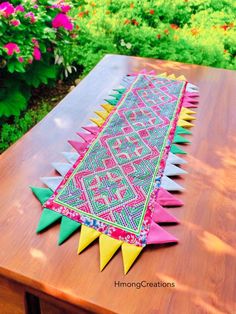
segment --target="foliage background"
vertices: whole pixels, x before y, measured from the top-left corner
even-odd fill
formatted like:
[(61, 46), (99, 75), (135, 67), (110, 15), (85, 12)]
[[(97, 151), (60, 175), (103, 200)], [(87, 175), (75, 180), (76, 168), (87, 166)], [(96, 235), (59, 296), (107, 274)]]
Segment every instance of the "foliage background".
[[(73, 30), (67, 30), (60, 26), (55, 32), (49, 31), (52, 20), (61, 9), (57, 8), (47, 13), (48, 7), (56, 1), (44, 0), (37, 0), (39, 8), (35, 15), (39, 14), (38, 21), (39, 27), (28, 23), (26, 28), (19, 28), (14, 32), (10, 32), (5, 29), (6, 20), (0, 13), (0, 65), (5, 65), (1, 67), (0, 85), (0, 151), (2, 151), (21, 136), (51, 110), (55, 103), (53, 94), (58, 93), (62, 98), (74, 82), (75, 78), (82, 77), (87, 74), (106, 53), (114, 53), (170, 60), (236, 70), (236, 2), (232, 0), (155, 0), (86, 0), (60, 1), (60, 5), (70, 5), (71, 9), (67, 13), (73, 26)], [(5, 57), (4, 45), (8, 42), (21, 42), (26, 33), (38, 40), (42, 56), (41, 60), (34, 60), (30, 66), (18, 61), (15, 54), (11, 57)], [(10, 107), (11, 103), (3, 97), (3, 82), (11, 82), (11, 79), (18, 87), (18, 99), (13, 99), (14, 107)], [(15, 6), (21, 4), (29, 9), (34, 1), (24, 0), (13, 0), (12, 2)], [(26, 53), (32, 50), (32, 43), (25, 47)], [(23, 106), (19, 98), (19, 94), (26, 98)], [(2, 100), (9, 107), (4, 111), (1, 105)], [(34, 88), (42, 97), (35, 97)], [(24, 24), (24, 17), (20, 18), (22, 27)], [(63, 92), (57, 92), (63, 84)], [(21, 81), (27, 71), (26, 79)], [(14, 90), (10, 83), (9, 90)], [(45, 86), (47, 97), (44, 98)], [(29, 98), (32, 91), (34, 96)], [(35, 77), (39, 79), (35, 84)], [(10, 65), (14, 61), (15, 66)], [(49, 90), (53, 91), (51, 96)]]

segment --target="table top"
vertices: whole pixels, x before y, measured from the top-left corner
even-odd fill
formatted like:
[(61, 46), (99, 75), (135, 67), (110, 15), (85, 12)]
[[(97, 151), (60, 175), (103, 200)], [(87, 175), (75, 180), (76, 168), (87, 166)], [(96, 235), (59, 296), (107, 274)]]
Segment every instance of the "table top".
[[(138, 313), (233, 313), (236, 309), (236, 231), (235, 197), (236, 175), (236, 73), (228, 70), (151, 59), (113, 55), (107, 55), (81, 83), (58, 104), (45, 118), (0, 156), (0, 231), (0, 274), (61, 299), (89, 310), (99, 312)], [(66, 140), (79, 138), (74, 134), (81, 126), (86, 125), (94, 110), (98, 109), (112, 89), (117, 87), (124, 75), (144, 68), (162, 73), (166, 71), (177, 75), (184, 74), (190, 82), (198, 86), (200, 90), (200, 102), (191, 140), (192, 144), (187, 147), (188, 154), (185, 158), (188, 162), (184, 167), (189, 174), (177, 180), (187, 189), (179, 196), (186, 203), (183, 207), (172, 209), (172, 213), (181, 221), (180, 225), (164, 228), (181, 240), (178, 245), (166, 247), (147, 247), (127, 275), (123, 274), (121, 251), (120, 250), (103, 271), (99, 272), (99, 253), (97, 241), (78, 256), (76, 252), (80, 233), (75, 234), (63, 246), (57, 247), (59, 224), (39, 235), (34, 234), (41, 212), (41, 206), (29, 189), (29, 185), (42, 186), (39, 177), (55, 175), (50, 162), (65, 161), (59, 152), (72, 150)], [(140, 289), (133, 287), (115, 287), (115, 282), (136, 283), (141, 281), (152, 282), (174, 282), (175, 287), (144, 287)]]

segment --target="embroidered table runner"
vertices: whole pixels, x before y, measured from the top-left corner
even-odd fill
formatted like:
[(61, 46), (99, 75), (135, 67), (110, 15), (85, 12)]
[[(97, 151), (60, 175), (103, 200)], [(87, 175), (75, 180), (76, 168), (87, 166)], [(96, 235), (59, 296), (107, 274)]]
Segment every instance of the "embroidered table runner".
[(176, 79), (174, 75), (148, 73), (142, 72), (125, 77), (122, 84), (123, 88), (117, 90), (112, 99), (108, 99), (106, 104), (101, 105), (106, 111), (97, 111), (98, 118), (91, 119), (97, 126), (82, 127), (87, 133), (81, 132), (77, 133), (83, 141), (68, 141), (78, 153), (64, 153), (70, 163), (53, 163), (54, 168), (63, 176), (41, 179), (50, 189), (32, 188), (33, 192), (40, 200), (44, 207), (37, 231), (40, 232), (56, 221), (61, 221), (59, 244), (63, 242), (81, 226), (78, 253), (82, 252), (94, 239), (99, 238), (100, 254), (100, 269), (103, 269), (121, 245), (125, 272), (126, 274), (143, 248), (148, 244), (175, 243), (177, 239), (160, 227), (157, 223), (178, 223), (177, 219), (163, 206), (181, 206), (181, 202), (167, 191), (182, 190), (182, 187), (168, 177), (185, 174), (185, 171), (175, 164), (181, 164), (185, 161), (176, 155), (185, 153), (180, 148), (172, 143), (185, 144), (190, 141), (179, 134), (192, 134), (186, 129), (192, 126), (193, 112), (189, 108), (197, 106), (197, 88), (191, 84), (182, 76)]

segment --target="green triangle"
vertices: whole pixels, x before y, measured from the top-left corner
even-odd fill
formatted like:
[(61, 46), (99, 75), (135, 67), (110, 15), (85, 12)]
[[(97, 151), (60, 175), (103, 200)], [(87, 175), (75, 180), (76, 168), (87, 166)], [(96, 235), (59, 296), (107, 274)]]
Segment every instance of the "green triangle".
[(174, 137), (173, 143), (190, 143), (190, 141), (182, 136), (178, 135), (177, 133)]
[(63, 216), (61, 222), (60, 227), (60, 231), (59, 236), (58, 245), (60, 245), (64, 242), (79, 228), (80, 228), (81, 224), (65, 216)]
[(105, 99), (105, 101), (106, 101), (111, 105), (116, 106), (116, 105), (118, 102), (118, 100), (109, 99)]
[(120, 101), (119, 100), (121, 99), (122, 95), (123, 94), (115, 93), (117, 94), (112, 94), (108, 96), (114, 97), (116, 100)]
[(54, 193), (50, 190), (52, 189), (47, 188), (31, 187), (31, 189), (35, 196), (37, 197), (41, 204), (44, 204), (53, 194)]
[(187, 134), (191, 135), (192, 133), (192, 132), (180, 126), (177, 126), (176, 131), (175, 135), (176, 134)]
[(187, 154), (185, 151), (181, 150), (178, 146), (174, 145), (173, 146), (172, 144), (171, 149), (170, 151), (174, 154)]
[(119, 92), (117, 93), (123, 94), (126, 90), (126, 88), (121, 88), (123, 89), (114, 89), (112, 90)]
[(45, 208), (44, 208), (39, 221), (37, 228), (36, 233), (39, 233), (57, 221), (62, 217), (62, 215), (52, 210)]

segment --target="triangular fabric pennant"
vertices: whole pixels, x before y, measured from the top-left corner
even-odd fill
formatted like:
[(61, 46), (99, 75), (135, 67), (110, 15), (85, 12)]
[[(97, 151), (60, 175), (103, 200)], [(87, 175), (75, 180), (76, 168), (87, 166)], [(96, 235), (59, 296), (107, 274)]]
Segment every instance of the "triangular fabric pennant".
[(191, 97), (189, 97), (185, 96), (184, 99), (184, 101), (186, 101), (193, 104), (198, 104), (199, 102), (199, 100), (195, 98)]
[(116, 106), (118, 102), (118, 100), (112, 99), (105, 99), (105, 101), (106, 101), (110, 104), (114, 106)]
[(74, 164), (77, 160), (79, 158), (79, 154), (75, 152), (62, 152), (62, 153), (65, 158), (70, 164)]
[(95, 111), (95, 112), (99, 117), (105, 121), (109, 115), (109, 113), (105, 111)]
[(154, 222), (152, 220), (149, 232), (147, 238), (147, 244), (160, 244), (173, 243), (177, 243), (178, 241), (179, 240), (166, 231)]
[(95, 136), (96, 135), (91, 134), (87, 134), (82, 132), (77, 132), (76, 134), (80, 136), (85, 142), (90, 143), (94, 140)]
[(177, 143), (181, 144), (190, 143), (190, 141), (182, 136), (177, 134), (174, 136), (173, 143)]
[(52, 190), (48, 188), (31, 187), (30, 187), (33, 193), (37, 198), (40, 202), (42, 204), (44, 204), (53, 194)]
[(186, 81), (186, 77), (184, 75), (180, 75), (180, 76), (175, 79), (177, 80), (181, 80)]
[(174, 154), (188, 154), (186, 152), (181, 149), (177, 146), (176, 145), (172, 145), (171, 148), (171, 150), (170, 151)]
[(60, 176), (56, 176), (54, 177), (41, 177), (40, 180), (53, 191), (55, 191), (62, 181), (63, 179), (64, 178)]
[(168, 191), (183, 191), (184, 189), (181, 185), (177, 184), (174, 180), (171, 179), (166, 176), (163, 176), (161, 180), (161, 187), (167, 190)]
[(71, 168), (71, 164), (67, 163), (57, 162), (53, 162), (55, 163), (52, 163), (53, 168), (62, 176), (64, 177)]
[(194, 104), (190, 102), (184, 101), (183, 100), (182, 106), (185, 108), (196, 108), (199, 106), (196, 104)]
[(103, 119), (99, 118), (98, 119), (94, 118), (90, 118), (90, 121), (94, 122), (97, 126), (101, 127), (103, 125), (105, 121)]
[(170, 207), (175, 206), (180, 206), (184, 205), (182, 201), (177, 198), (172, 194), (166, 190), (162, 188), (161, 187), (158, 191), (157, 202), (162, 206), (166, 206)]
[(196, 85), (189, 83), (187, 83), (186, 89), (187, 91), (192, 90), (194, 90), (196, 93), (199, 89)]
[(97, 126), (92, 126), (88, 125), (90, 126), (83, 126), (82, 128), (87, 131), (91, 133), (92, 134), (96, 135), (99, 134), (100, 130), (101, 129)]
[(180, 126), (177, 126), (176, 129), (176, 133), (174, 134), (187, 134), (191, 135), (193, 133), (187, 129)]
[(107, 104), (102, 104), (101, 106), (109, 113), (114, 110), (114, 106), (111, 105), (106, 103)]
[(167, 160), (167, 162), (172, 164), (177, 165), (186, 164), (187, 162), (183, 159), (176, 155), (170, 152), (169, 152)]
[(150, 70), (148, 74), (151, 75), (156, 75), (156, 74), (155, 70), (151, 70), (151, 72)]
[(188, 108), (182, 107), (181, 111), (181, 115), (182, 113), (187, 114), (196, 114), (196, 111), (194, 111)]
[(161, 204), (156, 203), (154, 208), (153, 217), (152, 215), (152, 220), (157, 223), (175, 223), (175, 224), (179, 223), (179, 221), (165, 209), (160, 205)]
[(78, 254), (79, 254), (91, 243), (100, 236), (101, 233), (94, 229), (86, 226), (84, 225), (82, 225), (81, 227), (80, 240), (79, 238)]
[(193, 124), (181, 119), (179, 119), (177, 123), (177, 126), (186, 127), (191, 127), (195, 125)]
[(100, 270), (101, 272), (122, 244), (123, 242), (120, 240), (115, 239), (108, 236), (104, 234), (101, 234), (99, 238), (99, 242), (100, 260)]
[(126, 90), (126, 88), (122, 88), (118, 89), (114, 89), (112, 90), (119, 92), (117, 93), (123, 94)]
[(117, 93), (115, 94), (110, 94), (109, 96), (113, 97), (118, 101), (121, 99), (122, 95), (123, 94)]
[(60, 226), (60, 230), (58, 242), (58, 245), (60, 245), (66, 241), (74, 232), (80, 228), (81, 224), (65, 216), (63, 216), (61, 222)]
[(187, 174), (187, 172), (179, 167), (176, 166), (172, 164), (168, 163), (167, 162), (164, 170), (164, 175), (167, 176), (176, 176), (180, 175)]
[(196, 98), (194, 97), (199, 97), (199, 93), (197, 92), (185, 92), (185, 96), (187, 97)]
[(159, 77), (167, 77), (167, 73), (165, 72), (160, 74), (156, 75)]
[(88, 143), (75, 141), (73, 140), (68, 140), (68, 142), (80, 155), (85, 153), (88, 147)]
[(127, 273), (131, 267), (138, 256), (141, 252), (143, 248), (144, 247), (138, 246), (137, 246), (124, 242), (121, 247), (122, 249), (122, 254), (124, 269), (124, 273), (127, 274)]
[(176, 79), (175, 75), (173, 74), (169, 75), (168, 74), (167, 78), (172, 79)]
[(185, 113), (180, 113), (179, 119), (185, 120), (186, 121), (190, 121), (195, 120), (197, 119), (193, 116)]
[(45, 208), (44, 208), (41, 215), (36, 231), (36, 233), (39, 233), (47, 228), (53, 224), (57, 221), (61, 219), (62, 215), (52, 210)]

